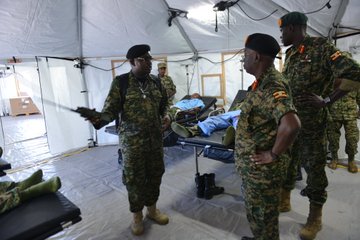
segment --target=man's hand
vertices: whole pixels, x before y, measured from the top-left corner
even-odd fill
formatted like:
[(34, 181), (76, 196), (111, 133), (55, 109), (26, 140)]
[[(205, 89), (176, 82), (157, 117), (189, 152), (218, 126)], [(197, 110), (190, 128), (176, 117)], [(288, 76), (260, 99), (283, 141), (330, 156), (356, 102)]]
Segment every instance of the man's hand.
[(164, 132), (165, 131), (170, 127), (171, 121), (170, 117), (167, 115), (162, 119), (162, 127), (161, 132)]
[(324, 99), (317, 95), (313, 93), (302, 93), (304, 94), (297, 95), (295, 98), (298, 103), (302, 105), (308, 105), (312, 106), (316, 108), (321, 108), (326, 106)]
[(79, 113), (81, 117), (85, 118), (85, 120), (88, 120), (94, 124), (95, 124), (100, 120), (101, 114), (94, 109), (90, 109), (85, 107), (79, 107), (74, 111), (78, 113)]
[(273, 158), (271, 152), (272, 151), (262, 151), (250, 156), (251, 161), (258, 165), (262, 164), (266, 164), (271, 163), (273, 162)]

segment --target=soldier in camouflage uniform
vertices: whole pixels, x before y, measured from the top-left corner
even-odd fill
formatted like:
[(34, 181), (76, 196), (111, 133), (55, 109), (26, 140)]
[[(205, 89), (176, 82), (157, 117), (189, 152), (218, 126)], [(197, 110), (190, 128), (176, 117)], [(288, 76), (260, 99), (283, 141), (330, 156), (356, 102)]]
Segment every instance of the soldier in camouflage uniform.
[(54, 177), (46, 181), (42, 181), (43, 171), (42, 170), (35, 171), (31, 176), (24, 180), (20, 182), (16, 182), (10, 181), (0, 182), (0, 214), (10, 210), (16, 207), (22, 203), (27, 201), (33, 198), (46, 194), (56, 192), (61, 186), (61, 182), (59, 177)]
[[(329, 164), (329, 168), (336, 170), (338, 161), (339, 140), (341, 133), (340, 129), (344, 125), (346, 143), (345, 150), (348, 156), (348, 171), (352, 173), (357, 173), (358, 169), (354, 160), (355, 156), (357, 152), (359, 137), (359, 130), (357, 124), (357, 119), (359, 110), (357, 106), (360, 106), (360, 90), (352, 91), (345, 96), (329, 106), (329, 122), (327, 131), (328, 135), (329, 149), (331, 154), (332, 160)], [(340, 80), (335, 80), (334, 89), (340, 84)]]
[(245, 44), (245, 56), (244, 67), (247, 72), (255, 76), (257, 80), (252, 90), (247, 95), (240, 107), (241, 111), (236, 131), (235, 148), (235, 163), (237, 170), (242, 178), (247, 217), (254, 237), (242, 237), (243, 240), (251, 239), (262, 240), (279, 240), (279, 223), (278, 219), (279, 213), (278, 209), (281, 185), (286, 175), (289, 159), (289, 152), (288, 148), (295, 139), (297, 131), (300, 127), (300, 122), (296, 114), (288, 84), (279, 72), (274, 67), (274, 60), (281, 47), (274, 38), (268, 35), (256, 33), (249, 36)]
[[(156, 206), (160, 192), (160, 186), (163, 173), (164, 175), (163, 147), (162, 130), (168, 128), (170, 124), (168, 116), (165, 116), (168, 101), (165, 89), (155, 82), (160, 80), (154, 78), (150, 73), (152, 66), (152, 58), (149, 52), (151, 48), (147, 45), (135, 45), (129, 49), (126, 56), (131, 65), (131, 70), (128, 76), (128, 85), (125, 102), (122, 102), (120, 84), (121, 77), (117, 76), (112, 82), (109, 93), (106, 99), (101, 113), (85, 108), (78, 108), (79, 113), (93, 124), (97, 130), (114, 120), (121, 112), (120, 106), (123, 105), (123, 109), (120, 116), (119, 135), (123, 158), (123, 182), (127, 189), (130, 206), (130, 210), (133, 214), (133, 221), (131, 225), (133, 235), (141, 235), (144, 231), (142, 211), (145, 205), (147, 208), (147, 217), (153, 220), (159, 224), (167, 224), (169, 220), (167, 216), (159, 211)], [(162, 127), (162, 120), (166, 124)]]
[[(317, 233), (321, 228), (322, 207), (326, 200), (327, 196), (326, 189), (328, 182), (325, 171), (326, 159), (326, 137), (327, 113), (325, 106), (330, 104), (348, 93), (352, 89), (360, 88), (360, 67), (355, 61), (347, 56), (342, 54), (336, 47), (325, 39), (311, 37), (306, 34), (306, 28), (307, 18), (304, 14), (297, 12), (292, 12), (283, 16), (279, 21), (279, 26), (282, 33), (282, 40), (285, 46), (293, 45), (286, 52), (285, 64), (283, 74), (289, 81), (295, 105), (297, 110), (302, 124), (302, 128), (293, 147), (291, 162), (287, 172), (288, 176), (282, 190), (281, 198), (280, 211), (285, 212), (291, 210), (290, 199), (290, 194), (295, 185), (295, 180), (298, 167), (301, 160), (307, 174), (307, 195), (310, 201), (310, 210), (306, 225), (300, 230), (300, 237), (303, 239), (314, 239)], [(332, 86), (335, 78), (342, 79), (341, 85), (328, 96), (324, 96)]]
[(176, 93), (176, 86), (175, 86), (171, 77), (167, 75), (165, 75), (167, 66), (166, 67), (166, 63), (158, 63), (158, 72), (159, 72), (158, 76), (163, 86), (166, 90), (167, 95), (168, 99), (169, 106), (172, 106), (173, 104), (173, 100)]

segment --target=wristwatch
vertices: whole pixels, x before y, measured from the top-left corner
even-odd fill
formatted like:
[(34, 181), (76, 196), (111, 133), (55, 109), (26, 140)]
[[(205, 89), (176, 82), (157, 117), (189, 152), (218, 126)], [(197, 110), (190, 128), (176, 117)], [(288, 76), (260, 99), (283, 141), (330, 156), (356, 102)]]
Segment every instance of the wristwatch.
[(331, 101), (330, 97), (327, 97), (323, 99), (323, 102), (326, 104), (324, 105), (329, 105), (327, 104), (331, 103)]

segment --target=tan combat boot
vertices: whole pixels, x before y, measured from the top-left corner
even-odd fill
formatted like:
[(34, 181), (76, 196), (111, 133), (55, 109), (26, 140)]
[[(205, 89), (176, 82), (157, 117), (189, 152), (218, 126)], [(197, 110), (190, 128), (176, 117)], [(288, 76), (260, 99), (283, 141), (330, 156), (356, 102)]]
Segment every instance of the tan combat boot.
[(322, 215), (322, 205), (321, 205), (310, 203), (310, 209), (306, 224), (305, 225), (301, 230), (299, 235), (302, 240), (314, 240), (317, 234), (321, 229), (322, 225), (321, 221)]
[(169, 221), (169, 219), (167, 215), (162, 213), (157, 209), (155, 203), (154, 205), (147, 207), (147, 217), (152, 220), (161, 225), (164, 225), (168, 223)]
[(291, 206), (290, 201), (291, 190), (287, 190), (283, 188), (281, 190), (280, 200), (279, 211), (282, 212), (289, 212), (291, 210)]
[(358, 168), (354, 160), (355, 160), (355, 156), (351, 154), (349, 154), (348, 157), (348, 171), (351, 173), (356, 173), (358, 172)]
[(335, 159), (331, 160), (331, 161), (328, 165), (329, 168), (335, 170), (337, 169), (338, 160), (336, 159)]
[(142, 235), (144, 232), (143, 218), (143, 214), (142, 211), (137, 212), (133, 213), (133, 221), (131, 225), (131, 229), (133, 234), (136, 235)]

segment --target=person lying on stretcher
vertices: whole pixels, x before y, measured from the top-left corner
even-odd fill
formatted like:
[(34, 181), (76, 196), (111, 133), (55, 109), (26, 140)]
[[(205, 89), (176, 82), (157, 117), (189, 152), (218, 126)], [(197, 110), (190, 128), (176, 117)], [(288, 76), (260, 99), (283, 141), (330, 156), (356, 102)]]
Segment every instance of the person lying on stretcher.
[(53, 177), (45, 181), (42, 180), (43, 174), (41, 169), (33, 173), (31, 176), (24, 180), (19, 182), (8, 181), (0, 182), (0, 214), (1, 214), (10, 210), (33, 198), (50, 193), (56, 192), (61, 186), (61, 182), (59, 177)]
[(192, 116), (198, 114), (205, 106), (205, 105), (201, 98), (200, 94), (196, 93), (193, 93), (190, 99), (184, 99), (179, 101), (174, 105), (170, 107), (169, 114), (174, 122), (177, 119), (185, 117), (186, 115), (190, 115)]
[(190, 127), (186, 127), (174, 122), (171, 125), (172, 130), (177, 134), (182, 137), (187, 138), (197, 136), (210, 136), (213, 132), (217, 130), (226, 129), (225, 135), (222, 140), (222, 145), (228, 146), (234, 143), (235, 137), (235, 131), (241, 111), (241, 110), (228, 111), (229, 112), (214, 116), (210, 116), (203, 121), (199, 121), (196, 125)]

